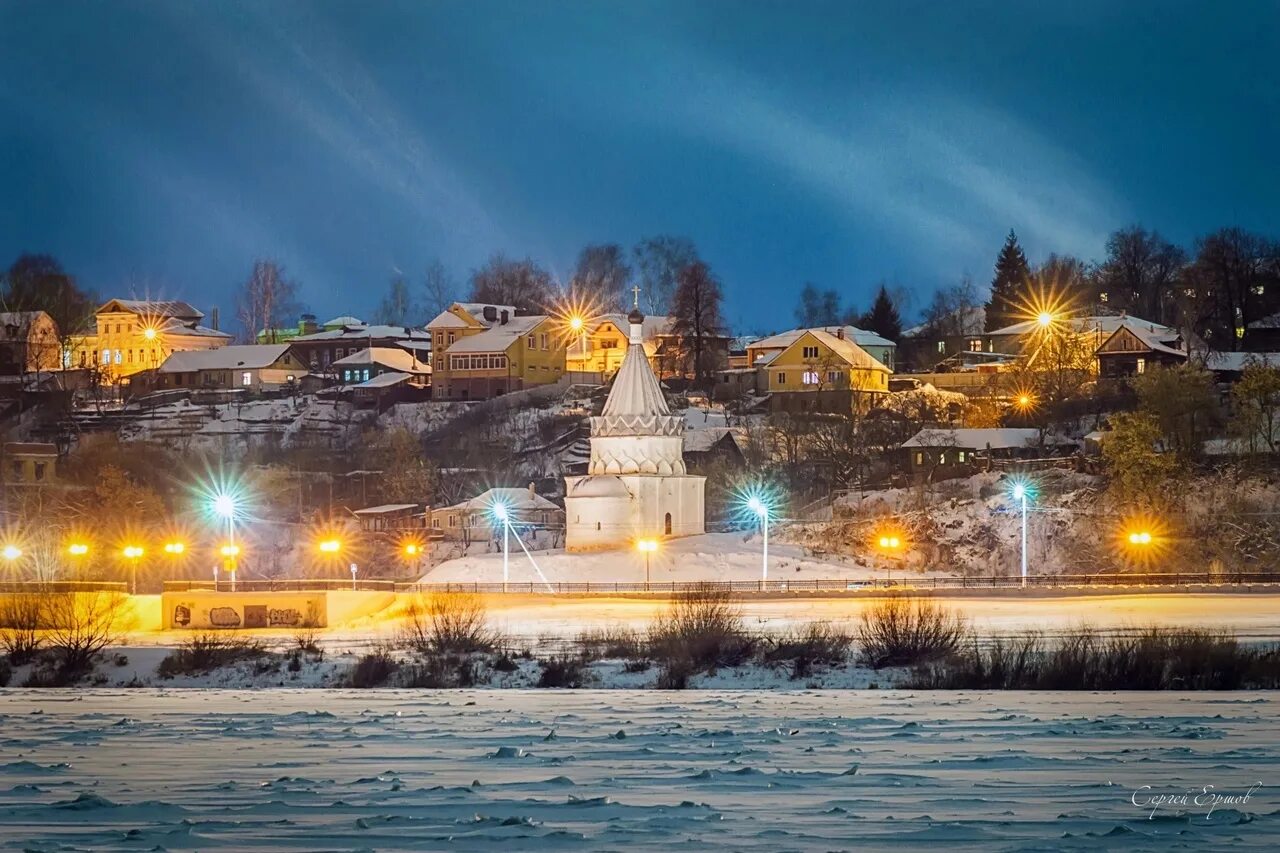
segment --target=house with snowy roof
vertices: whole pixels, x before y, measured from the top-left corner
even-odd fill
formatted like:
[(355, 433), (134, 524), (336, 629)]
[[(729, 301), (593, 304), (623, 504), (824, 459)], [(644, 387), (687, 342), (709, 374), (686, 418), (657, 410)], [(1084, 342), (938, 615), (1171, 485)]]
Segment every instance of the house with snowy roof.
[(498, 487), (489, 489), (474, 497), (451, 506), (432, 508), (430, 512), (430, 526), (432, 534), (448, 540), (460, 540), (468, 543), (492, 539), (501, 529), (501, 523), (495, 520), (494, 514), (496, 506), (504, 507), (511, 525), (517, 532), (531, 527), (535, 529), (561, 529), (565, 520), (564, 510), (551, 501), (537, 494), (531, 482), (527, 488)]
[(980, 470), (992, 460), (1016, 460), (1061, 455), (1075, 451), (1078, 446), (1076, 442), (1047, 435), (1042, 437), (1038, 428), (932, 428), (921, 430), (900, 445), (904, 454), (905, 470), (915, 478), (935, 480), (968, 475)]
[(186, 302), (169, 300), (110, 299), (95, 311), (96, 334), (82, 336), (74, 340), (68, 367), (97, 368), (108, 382), (118, 382), (142, 371), (156, 369), (174, 353), (212, 350), (227, 346), (232, 340), (232, 336), (213, 327), (202, 325), (204, 314)]
[[(847, 413), (872, 402), (874, 397), (887, 393), (891, 370), (850, 337), (848, 326), (799, 330), (782, 349), (749, 347), (749, 352), (760, 352), (754, 358), (757, 391), (768, 395), (770, 409), (778, 411), (795, 411)], [(732, 371), (724, 371), (721, 377), (721, 383), (730, 381)]]
[(254, 392), (276, 390), (296, 385), (307, 372), (305, 365), (291, 344), (228, 345), (214, 350), (175, 352), (168, 356), (155, 372), (156, 387), (163, 389), (240, 390)]
[(303, 357), (311, 371), (316, 372), (328, 369), (335, 362), (369, 348), (402, 349), (414, 347), (417, 358), (429, 364), (429, 358), (431, 336), (427, 330), (398, 325), (367, 324), (354, 317), (344, 316), (335, 318), (323, 324), (321, 330), (295, 337), (289, 341)]
[(555, 319), (546, 315), (517, 316), (514, 307), (473, 303), (455, 303), (426, 325), (432, 339), (433, 397), (445, 400), (484, 400), (510, 392), (557, 382), (565, 375), (567, 342)]
[(1154, 366), (1171, 366), (1186, 362), (1188, 353), (1181, 336), (1177, 331), (1168, 327), (1134, 318), (1122, 318), (1102, 340), (1095, 351), (1100, 379), (1117, 379), (1145, 373), (1148, 368)]
[(331, 363), (330, 372), (342, 385), (356, 385), (369, 382), (387, 374), (395, 374), (409, 384), (425, 387), (430, 384), (431, 368), (430, 362), (421, 360), (415, 351), (400, 348), (374, 346), (362, 349)]

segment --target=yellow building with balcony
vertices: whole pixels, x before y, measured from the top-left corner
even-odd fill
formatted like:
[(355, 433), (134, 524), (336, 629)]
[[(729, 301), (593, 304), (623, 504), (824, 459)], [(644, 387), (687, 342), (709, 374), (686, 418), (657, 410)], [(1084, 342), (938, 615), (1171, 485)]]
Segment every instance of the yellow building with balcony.
[(565, 374), (565, 339), (554, 318), (544, 315), (516, 316), (514, 307), (466, 303), (456, 303), (426, 325), (432, 336), (432, 371), (433, 397), (446, 400), (486, 399), (506, 393), (559, 381)]
[(111, 299), (95, 312), (96, 334), (84, 336), (75, 341), (67, 364), (67, 368), (90, 368), (100, 371), (104, 382), (116, 383), (138, 372), (157, 368), (174, 352), (218, 349), (231, 343), (232, 335), (199, 324), (205, 315), (184, 301), (166, 301)]

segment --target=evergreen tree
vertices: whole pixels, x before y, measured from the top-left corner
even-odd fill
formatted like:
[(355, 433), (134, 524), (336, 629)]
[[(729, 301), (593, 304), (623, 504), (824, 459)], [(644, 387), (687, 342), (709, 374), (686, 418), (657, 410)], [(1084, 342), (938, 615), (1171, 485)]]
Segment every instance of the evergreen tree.
[(884, 338), (897, 342), (901, 337), (902, 327), (901, 319), (897, 308), (889, 294), (885, 285), (881, 284), (871, 310), (860, 319), (861, 328), (872, 331)]
[(992, 331), (1023, 320), (1028, 299), (1028, 286), (1030, 271), (1026, 257), (1012, 228), (997, 259), (989, 300), (986, 304), (985, 331)]

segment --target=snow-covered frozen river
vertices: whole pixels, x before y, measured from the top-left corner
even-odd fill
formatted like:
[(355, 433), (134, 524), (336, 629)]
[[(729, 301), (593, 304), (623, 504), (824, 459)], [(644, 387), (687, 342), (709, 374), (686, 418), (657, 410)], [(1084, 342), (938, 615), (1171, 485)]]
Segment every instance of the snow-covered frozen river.
[[(1280, 699), (1268, 694), (935, 693), (886, 691), (669, 693), (613, 691), (36, 691), (0, 690), (0, 847), (32, 850), (523, 850), (713, 849), (746, 851), (946, 848), (950, 851), (1239, 849), (1274, 850), (1280, 847)], [(1202, 789), (1241, 796), (1259, 782), (1248, 802), (1210, 807)], [(1186, 805), (1138, 807), (1159, 795), (1185, 796)]]

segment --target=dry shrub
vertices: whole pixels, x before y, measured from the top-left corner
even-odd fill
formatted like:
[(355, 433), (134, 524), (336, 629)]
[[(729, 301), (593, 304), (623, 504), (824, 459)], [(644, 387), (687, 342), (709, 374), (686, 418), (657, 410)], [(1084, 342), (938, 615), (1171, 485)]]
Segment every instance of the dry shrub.
[(1133, 690), (1274, 688), (1280, 685), (1280, 655), (1275, 648), (1242, 647), (1230, 633), (1201, 629), (1147, 628), (1133, 635), (1104, 636), (1087, 627), (1074, 630), (1050, 647), (1037, 634), (1011, 639), (997, 638), (982, 647), (975, 641), (965, 646), (964, 651), (917, 675), (912, 686), (951, 689)]
[(695, 669), (737, 666), (749, 658), (754, 648), (754, 641), (746, 633), (743, 626), (740, 607), (732, 602), (728, 591), (709, 584), (698, 584), (679, 593), (672, 599), (668, 611), (656, 620), (649, 633), (650, 651), (654, 658), (662, 662), (687, 661)]
[(48, 644), (54, 655), (54, 662), (60, 674), (69, 679), (78, 676), (90, 668), (94, 657), (107, 647), (116, 643), (130, 626), (131, 618), (127, 596), (122, 593), (103, 591), (49, 593), (42, 595), (43, 621), (48, 627), (46, 637)]
[(318, 645), (317, 630), (313, 627), (309, 626), (305, 626), (294, 633), (293, 639), (294, 645), (298, 652), (316, 656), (323, 656), (323, 649)]
[(542, 662), (542, 668), (537, 686), (541, 688), (579, 688), (584, 686), (588, 679), (585, 662), (579, 658), (569, 657), (554, 657)]
[(632, 660), (645, 657), (646, 651), (643, 639), (637, 632), (631, 629), (617, 626), (611, 626), (604, 629), (589, 630), (580, 633), (575, 641), (584, 660), (612, 659)]
[(400, 633), (400, 644), (420, 655), (461, 654), (493, 651), (500, 643), (500, 636), (488, 626), (486, 606), (482, 597), (476, 594), (447, 592), (431, 594), (413, 601), (406, 610), (406, 621)]
[(247, 660), (258, 659), (267, 654), (266, 649), (259, 641), (223, 631), (197, 634), (192, 636), (162, 660), (157, 670), (159, 677), (170, 678), (179, 675), (199, 674)]
[(348, 675), (348, 684), (354, 688), (369, 688), (383, 686), (399, 668), (399, 664), (392, 656), (389, 650), (378, 648), (373, 652), (362, 656), (352, 668)]
[(826, 622), (811, 622), (803, 629), (768, 640), (762, 656), (764, 662), (773, 665), (790, 663), (792, 671), (791, 677), (795, 679), (807, 677), (815, 665), (833, 666), (846, 662), (853, 637)]
[(952, 654), (958, 649), (967, 632), (966, 624), (957, 614), (929, 599), (903, 596), (886, 599), (864, 610), (857, 636), (863, 661), (876, 669), (891, 666), (914, 666)]
[(5, 596), (0, 602), (0, 648), (4, 649), (11, 665), (20, 666), (32, 661), (41, 647), (40, 631), (43, 614), (42, 596), (38, 594), (15, 594)]

